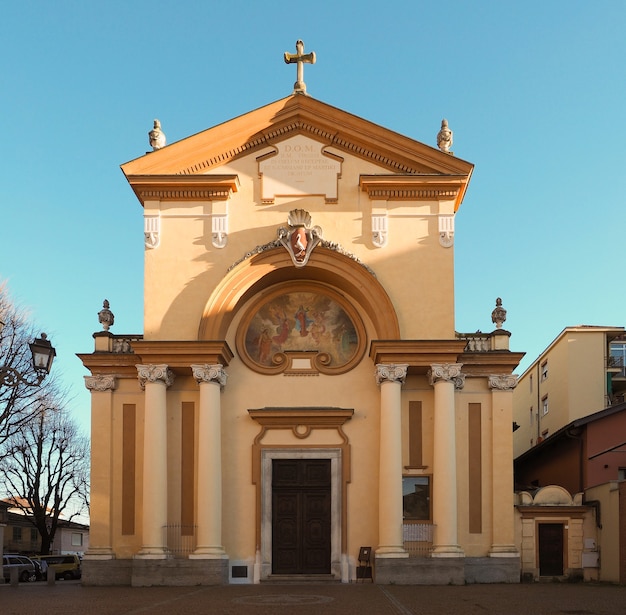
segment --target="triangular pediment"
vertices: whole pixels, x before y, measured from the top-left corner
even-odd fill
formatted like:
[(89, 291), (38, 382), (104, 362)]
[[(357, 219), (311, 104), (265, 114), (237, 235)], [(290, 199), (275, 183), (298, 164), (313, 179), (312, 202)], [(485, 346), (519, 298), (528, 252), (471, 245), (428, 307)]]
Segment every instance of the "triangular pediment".
[(305, 95), (294, 94), (157, 150), (122, 165), (123, 172), (129, 179), (141, 177), (194, 176), (218, 173), (220, 167), (238, 158), (259, 152), (297, 135), (304, 135), (337, 152), (356, 156), (376, 164), (383, 172), (395, 175), (448, 176), (462, 177), (467, 182), (473, 168), (472, 164), (446, 153)]

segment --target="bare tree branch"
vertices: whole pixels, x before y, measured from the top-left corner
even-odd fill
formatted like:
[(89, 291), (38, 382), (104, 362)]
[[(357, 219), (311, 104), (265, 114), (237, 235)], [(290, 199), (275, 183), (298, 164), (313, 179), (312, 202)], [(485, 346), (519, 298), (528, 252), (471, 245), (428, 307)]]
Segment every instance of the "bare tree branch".
[(0, 320), (5, 324), (0, 331), (0, 369), (3, 369), (5, 374), (13, 375), (17, 373), (23, 376), (24, 380), (7, 378), (6, 382), (0, 379), (0, 450), (3, 443), (23, 426), (42, 404), (44, 399), (60, 392), (54, 377), (49, 377), (37, 386), (28, 385), (28, 381), (37, 382), (36, 374), (32, 364), (32, 359), (29, 344), (40, 334), (29, 321), (29, 315), (25, 309), (21, 308), (14, 303), (5, 284), (0, 281)]
[(43, 404), (28, 423), (23, 423), (20, 430), (8, 437), (4, 444), (5, 455), (0, 461), (0, 485), (14, 505), (23, 511), (37, 529), (41, 537), (41, 554), (49, 553), (60, 519), (70, 520), (86, 512), (89, 469), (89, 439), (80, 433), (67, 411)]

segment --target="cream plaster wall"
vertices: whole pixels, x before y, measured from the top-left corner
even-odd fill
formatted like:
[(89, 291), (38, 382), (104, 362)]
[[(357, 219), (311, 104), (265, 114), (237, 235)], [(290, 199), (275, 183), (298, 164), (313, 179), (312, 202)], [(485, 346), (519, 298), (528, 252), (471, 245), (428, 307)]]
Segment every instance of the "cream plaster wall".
[(601, 565), (598, 580), (606, 582), (619, 583), (620, 579), (619, 562), (620, 537), (619, 530), (619, 496), (618, 485), (616, 481), (612, 481), (587, 490), (585, 495), (587, 500), (596, 500), (600, 502), (602, 528), (597, 530), (598, 534), (598, 547)]
[[(378, 530), (378, 433), (380, 417), (380, 393), (375, 381), (373, 363), (366, 357), (354, 370), (340, 376), (287, 376), (283, 375), (267, 376), (250, 371), (241, 361), (235, 359), (228, 368), (229, 380), (221, 396), (222, 404), (224, 498), (223, 502), (224, 518), (223, 537), (231, 559), (244, 559), (255, 555), (255, 519), (256, 491), (252, 481), (252, 444), (262, 428), (248, 414), (249, 409), (280, 406), (284, 407), (323, 406), (354, 409), (354, 416), (342, 427), (351, 445), (351, 479), (348, 487), (347, 552), (357, 556), (359, 547), (365, 544), (377, 544)], [(269, 430), (260, 443), (270, 446), (308, 447), (340, 445), (343, 441), (335, 429), (318, 429), (305, 439), (296, 438), (289, 430)], [(248, 306), (244, 306), (232, 324), (228, 337), (229, 344), (233, 347), (236, 329)], [(365, 320), (366, 329), (371, 333), (371, 323)], [(237, 484), (237, 489), (225, 488)]]
[[(142, 489), (143, 479), (143, 451), (145, 412), (143, 395), (140, 391), (138, 378), (130, 379), (120, 378), (114, 395), (112, 432), (113, 438), (112, 458), (113, 464), (113, 481), (110, 494), (110, 505), (112, 510), (111, 521), (111, 527), (113, 542), (113, 547), (116, 557), (121, 558), (132, 557), (141, 548), (142, 542), (141, 522), (143, 511)], [(136, 408), (136, 418), (135, 483), (135, 534), (122, 534), (122, 484), (124, 468), (122, 451), (123, 439), (123, 404), (134, 404)], [(92, 537), (91, 542), (95, 543)], [(92, 440), (92, 449), (94, 444)]]
[(568, 385), (569, 416), (566, 422), (570, 422), (604, 408), (608, 405), (605, 398), (606, 390), (606, 361), (607, 347), (606, 334), (602, 332), (590, 332), (589, 334), (573, 331), (568, 336), (568, 363), (567, 368), (569, 377), (565, 379)]
[[(324, 239), (339, 243), (373, 269), (398, 311), (402, 335), (406, 339), (449, 339), (454, 337), (453, 248), (442, 248), (439, 243), (437, 212), (451, 208), (446, 203), (428, 202), (388, 201), (389, 241), (385, 248), (375, 248), (371, 241), (371, 203), (367, 194), (359, 188), (359, 175), (389, 173), (385, 169), (351, 156), (345, 156), (339, 186), (338, 204), (325, 204), (323, 197), (277, 198), (274, 204), (261, 204), (256, 153), (219, 168), (219, 174), (237, 174), (240, 180), (240, 188), (228, 202), (229, 225), (228, 246), (220, 250), (211, 245), (211, 204), (199, 202), (150, 202), (145, 211), (152, 214), (160, 209), (161, 221), (160, 247), (145, 251), (145, 268), (144, 335), (146, 340), (164, 339), (197, 340), (199, 321), (210, 293), (223, 277), (227, 269), (255, 247), (275, 240), (278, 227), (287, 225), (288, 212), (298, 207), (310, 212), (313, 226), (321, 226)], [(213, 206), (223, 208), (224, 202), (215, 202)]]

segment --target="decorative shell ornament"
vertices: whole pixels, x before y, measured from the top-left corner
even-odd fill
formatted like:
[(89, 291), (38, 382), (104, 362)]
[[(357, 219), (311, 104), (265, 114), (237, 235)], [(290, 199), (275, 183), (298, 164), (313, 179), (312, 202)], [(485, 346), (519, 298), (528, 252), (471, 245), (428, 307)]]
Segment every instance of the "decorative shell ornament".
[(302, 209), (296, 209), (289, 212), (288, 219), (288, 227), (280, 227), (278, 230), (278, 238), (280, 242), (288, 251), (296, 267), (304, 267), (307, 263), (312, 252), (316, 245), (321, 241), (322, 231), (319, 226), (311, 227), (311, 218), (310, 213)]

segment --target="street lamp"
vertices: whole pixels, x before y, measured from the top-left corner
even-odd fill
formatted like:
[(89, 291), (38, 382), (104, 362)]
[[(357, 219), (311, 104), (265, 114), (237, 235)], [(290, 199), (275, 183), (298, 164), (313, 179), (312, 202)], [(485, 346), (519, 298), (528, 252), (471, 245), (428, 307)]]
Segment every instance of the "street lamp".
[(46, 334), (42, 333), (40, 338), (36, 338), (29, 346), (32, 354), (32, 364), (36, 374), (36, 380), (30, 379), (14, 368), (7, 366), (0, 366), (0, 386), (8, 386), (15, 387), (19, 384), (22, 383), (28, 386), (38, 386), (50, 372), (51, 367), (53, 360), (56, 355), (56, 351), (47, 338)]

